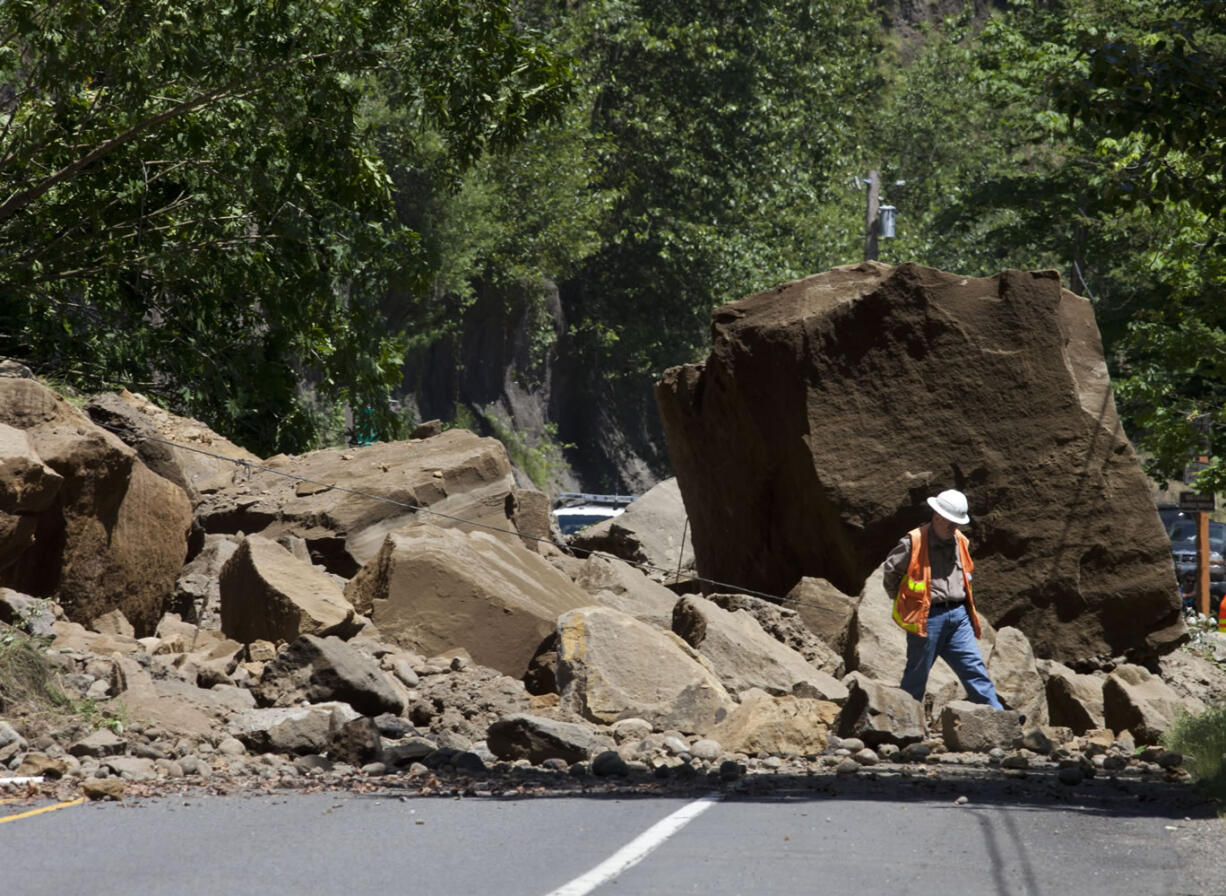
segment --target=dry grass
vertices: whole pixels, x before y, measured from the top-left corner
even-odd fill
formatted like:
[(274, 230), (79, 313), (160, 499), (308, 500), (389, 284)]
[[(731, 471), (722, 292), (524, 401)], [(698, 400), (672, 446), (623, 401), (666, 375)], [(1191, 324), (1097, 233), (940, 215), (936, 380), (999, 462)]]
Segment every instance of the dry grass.
[(75, 701), (64, 693), (56, 671), (46, 656), (44, 643), (13, 628), (0, 624), (0, 718), (8, 722), (27, 739), (44, 735), (55, 737), (97, 727), (96, 713), (90, 701)]
[(1199, 714), (1181, 716), (1170, 728), (1162, 740), (1167, 746), (1184, 754), (1185, 766), (1199, 783), (1215, 796), (1226, 799), (1226, 706), (1217, 706)]

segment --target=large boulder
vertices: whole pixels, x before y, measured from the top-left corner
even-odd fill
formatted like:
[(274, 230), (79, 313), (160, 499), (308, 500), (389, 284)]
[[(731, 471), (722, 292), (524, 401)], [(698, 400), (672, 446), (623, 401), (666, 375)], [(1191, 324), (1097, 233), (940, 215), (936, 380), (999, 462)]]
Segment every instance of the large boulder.
[(667, 479), (653, 487), (626, 507), (625, 512), (604, 522), (585, 528), (571, 538), (571, 546), (582, 551), (608, 553), (640, 566), (647, 575), (659, 582), (673, 582), (679, 576), (689, 578), (693, 573), (694, 554), (686, 516), (686, 511), (676, 479)]
[(1051, 725), (1067, 727), (1080, 736), (1089, 730), (1105, 728), (1105, 712), (1103, 694), (1104, 677), (1100, 674), (1082, 674), (1056, 661), (1040, 661), (1039, 668), (1046, 681), (1046, 695)]
[(1105, 723), (1107, 727), (1117, 732), (1130, 731), (1137, 744), (1157, 744), (1162, 735), (1180, 715), (1192, 709), (1194, 701), (1181, 698), (1169, 685), (1143, 667), (1123, 663), (1108, 675), (1102, 687)]
[(135, 450), (150, 469), (182, 488), (194, 504), (202, 493), (215, 491), (231, 484), (244, 463), (260, 463), (260, 458), (216, 433), (199, 421), (174, 415), (160, 408), (141, 395), (122, 390), (116, 393), (106, 393), (93, 396), (83, 409), (91, 419), (116, 435)]
[(569, 610), (593, 603), (593, 599), (540, 556), (515, 540), (504, 540), (482, 531), (468, 533), (419, 522), (387, 536), (378, 555), (351, 580), (345, 592), (359, 612), (369, 615), (384, 639), (429, 657), (463, 647), (475, 662), (516, 678), (523, 677), (536, 650), (554, 631), (558, 617)]
[(324, 572), (296, 557), (287, 549), (263, 536), (253, 535), (244, 539), (222, 568), (219, 579), (221, 628), (227, 636), (244, 643), (260, 640), (292, 642), (303, 634), (351, 636), (358, 630), (353, 607), (338, 584)]
[(54, 598), (71, 620), (84, 623), (117, 608), (143, 636), (150, 633), (160, 618), (186, 556), (192, 509), (183, 490), (149, 470), (130, 447), (99, 427), (65, 399), (32, 379), (0, 377), (0, 423), (6, 427), (0, 450), (5, 456), (0, 510), (0, 584), (33, 596)]
[(528, 497), (516, 488), (505, 448), (496, 439), (479, 437), (467, 430), (451, 429), (426, 439), (374, 444), (363, 447), (321, 450), (298, 456), (276, 456), (220, 492), (203, 496), (197, 508), (197, 518), (207, 533), (260, 533), (275, 540), (286, 534), (306, 540), (313, 561), (348, 579), (379, 552), (385, 535), (418, 518), (442, 528), (459, 526), (506, 533), (511, 540), (519, 533), (514, 520), (524, 520)]
[(1041, 657), (1076, 659), (1163, 654), (1185, 638), (1167, 542), (1136, 455), (1120, 428), (1090, 302), (1062, 288), (1055, 272), (1007, 271), (990, 278), (963, 277), (915, 265), (864, 263), (795, 281), (714, 310), (711, 351), (705, 363), (670, 369), (656, 388), (670, 454), (690, 519), (699, 573), (706, 578), (783, 596), (804, 576), (823, 577), (846, 593), (855, 594), (903, 533), (931, 516), (923, 498), (951, 486), (969, 494), (978, 599), (985, 617), (1021, 628)]
[(892, 743), (902, 746), (922, 740), (925, 734), (924, 714), (921, 704), (900, 688), (874, 680), (861, 673), (852, 672), (842, 680), (850, 693), (843, 706), (838, 723), (839, 736), (859, 738), (872, 748), (884, 743)]
[(667, 630), (671, 627), (673, 608), (678, 598), (672, 591), (647, 576), (644, 572), (621, 559), (601, 553), (592, 553), (587, 557), (574, 581), (598, 603), (618, 609), (657, 627)]
[(684, 596), (677, 602), (673, 616), (673, 631), (707, 659), (729, 691), (736, 695), (755, 688), (776, 696), (793, 694), (840, 703), (847, 698), (847, 690), (837, 679), (808, 662), (800, 653), (769, 635), (749, 612), (742, 610), (731, 612), (702, 597)]
[(557, 679), (563, 706), (594, 722), (610, 724), (624, 718), (642, 718), (661, 730), (676, 729), (685, 733), (702, 734), (724, 719), (735, 703), (717, 677), (688, 645), (670, 632), (662, 632), (628, 615), (607, 607), (584, 607), (565, 614), (558, 621)]
[(251, 690), (261, 706), (285, 706), (294, 705), (304, 700), (311, 703), (343, 701), (365, 716), (376, 716), (385, 712), (400, 714), (405, 708), (405, 701), (375, 660), (338, 638), (302, 635), (264, 667), (261, 679)]

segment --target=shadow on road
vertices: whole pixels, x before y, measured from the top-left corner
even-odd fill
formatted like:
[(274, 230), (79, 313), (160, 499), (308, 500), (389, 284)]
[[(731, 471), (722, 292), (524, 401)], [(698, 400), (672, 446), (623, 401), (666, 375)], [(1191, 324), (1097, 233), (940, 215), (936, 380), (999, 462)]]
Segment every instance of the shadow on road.
[(438, 774), (414, 778), (391, 776), (371, 780), (367, 796), (375, 798), (433, 797), (494, 799), (499, 800), (566, 798), (614, 799), (693, 798), (714, 792), (721, 793), (725, 800), (780, 801), (818, 801), (863, 800), (895, 802), (946, 802), (952, 805), (1058, 808), (1108, 817), (1145, 817), (1198, 820), (1215, 818), (1224, 807), (1187, 782), (1153, 777), (1093, 777), (1073, 786), (1059, 781), (1054, 769), (1031, 770), (1020, 776), (1007, 776), (997, 769), (953, 769), (928, 766), (907, 766), (881, 770), (864, 770), (854, 775), (755, 773), (724, 782), (715, 772), (685, 781), (642, 775), (604, 778), (533, 769), (520, 769), (462, 776)]

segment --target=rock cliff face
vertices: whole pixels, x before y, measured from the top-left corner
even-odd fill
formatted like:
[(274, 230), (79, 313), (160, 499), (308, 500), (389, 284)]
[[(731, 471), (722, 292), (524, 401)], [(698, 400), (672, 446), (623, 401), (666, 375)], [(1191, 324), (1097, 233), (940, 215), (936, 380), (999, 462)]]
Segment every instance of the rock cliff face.
[(894, 267), (869, 262), (809, 277), (719, 308), (713, 314), (713, 346), (706, 363), (670, 369), (657, 387), (657, 400), (688, 513), (700, 576), (783, 596), (804, 576), (823, 578), (854, 595), (902, 534), (930, 517), (924, 498), (949, 487), (969, 495), (978, 605), (993, 624), (1021, 628), (1041, 657), (1072, 660), (1123, 655), (1149, 657), (1167, 651), (1184, 636), (1167, 543), (1142, 472), (1118, 421), (1090, 302), (1063, 289), (1053, 272), (1008, 271), (991, 278), (968, 278), (910, 264)]

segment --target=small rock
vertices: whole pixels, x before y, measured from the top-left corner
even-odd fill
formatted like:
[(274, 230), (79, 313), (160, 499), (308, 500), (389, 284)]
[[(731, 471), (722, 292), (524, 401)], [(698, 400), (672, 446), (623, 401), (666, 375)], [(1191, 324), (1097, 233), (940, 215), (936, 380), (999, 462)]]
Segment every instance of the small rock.
[(592, 762), (591, 772), (599, 777), (619, 776), (623, 777), (629, 775), (629, 767), (621, 755), (614, 750), (606, 750), (597, 755)]
[(851, 758), (846, 758), (839, 763), (835, 770), (838, 775), (850, 775), (857, 774), (860, 769), (860, 764)]
[(247, 750), (243, 743), (235, 737), (225, 737), (217, 746), (217, 752), (225, 756), (241, 756), (246, 754)]
[(880, 744), (876, 749), (878, 754), (883, 761), (889, 761), (897, 756), (901, 751), (901, 747), (894, 743), (887, 743)]
[(82, 792), (89, 800), (122, 800), (125, 792), (125, 783), (118, 778), (91, 778), (82, 782)]
[(1059, 781), (1063, 784), (1073, 786), (1080, 784), (1084, 779), (1084, 775), (1081, 769), (1078, 765), (1071, 765), (1067, 766), (1062, 766), (1058, 771), (1057, 776)]
[(866, 766), (876, 765), (879, 760), (877, 753), (873, 750), (866, 747), (855, 752), (852, 758), (861, 765)]
[(125, 741), (109, 729), (100, 729), (79, 740), (68, 748), (70, 754), (79, 757), (90, 757), (94, 758), (117, 755), (123, 752), (125, 747)]

